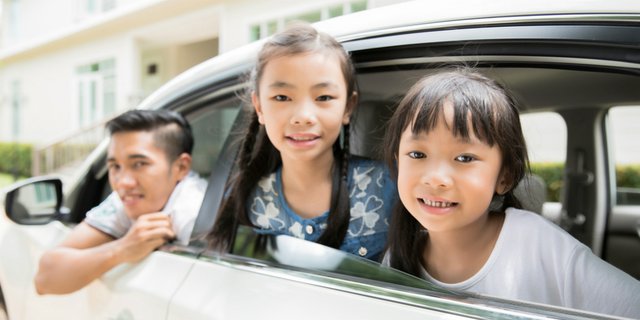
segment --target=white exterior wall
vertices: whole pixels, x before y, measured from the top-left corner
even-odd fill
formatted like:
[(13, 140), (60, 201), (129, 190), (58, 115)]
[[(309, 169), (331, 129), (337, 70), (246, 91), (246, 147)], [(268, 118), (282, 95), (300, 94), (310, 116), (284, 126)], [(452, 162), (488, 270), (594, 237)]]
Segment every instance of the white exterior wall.
[[(14, 63), (2, 68), (2, 95), (11, 99), (9, 90), (12, 82), (18, 80), (20, 84), (21, 100), (21, 116), (22, 120), (19, 140), (46, 144), (51, 141), (61, 138), (79, 129), (78, 98), (76, 81), (77, 77), (76, 70), (78, 66), (110, 58), (116, 60), (116, 106), (118, 110), (128, 107), (127, 98), (134, 94), (137, 88), (130, 70), (137, 70), (135, 58), (136, 52), (132, 39), (124, 35), (119, 35), (86, 43), (78, 46)], [(3, 103), (2, 106), (8, 117), (3, 116), (0, 125), (5, 129), (2, 133), (2, 138), (7, 137), (12, 138), (10, 134), (12, 117), (10, 103)]]
[[(18, 2), (17, 30), (15, 30), (15, 35), (8, 27), (3, 27), (3, 46), (15, 46), (47, 35), (56, 30), (63, 29), (73, 24), (72, 11), (74, 0), (58, 0), (54, 1), (48, 0), (23, 0)], [(5, 19), (9, 16), (12, 9), (8, 0), (3, 0), (4, 17)], [(4, 21), (2, 25), (6, 26), (9, 21)]]
[[(83, 14), (80, 7), (86, 0), (18, 0), (17, 30), (10, 29), (10, 0), (3, 0), (2, 39), (0, 50), (0, 141), (14, 141), (11, 85), (15, 79), (19, 81), (21, 97), (18, 141), (33, 143), (38, 147), (77, 133), (80, 128), (78, 100), (77, 67), (109, 59), (115, 59), (116, 94), (115, 101), (116, 112), (131, 108), (151, 91), (194, 64), (250, 42), (250, 25), (350, 1), (348, 0), (267, 0), (263, 1), (247, 0), (116, 0), (117, 9), (92, 15)], [(399, 2), (404, 0), (368, 0), (368, 7), (373, 7)], [(148, 65), (158, 63), (158, 74), (146, 75)]]
[[(243, 45), (250, 42), (250, 26), (254, 24), (269, 20), (295, 15), (299, 13), (332, 6), (341, 3), (349, 2), (349, 0), (307, 0), (303, 1), (293, 0), (272, 0), (266, 1), (244, 0), (225, 1), (224, 13), (222, 14), (220, 23), (221, 27), (220, 52), (225, 52)], [(377, 7), (407, 1), (405, 0), (368, 0), (368, 8)]]
[(335, 3), (344, 1), (326, 0), (308, 0), (303, 2), (295, 0), (278, 0), (264, 1), (242, 0), (230, 1), (226, 4), (224, 13), (221, 20), (221, 32), (224, 36), (220, 41), (220, 51), (225, 52), (238, 47), (250, 41), (250, 25), (267, 20), (275, 19), (280, 17), (293, 15), (297, 13), (322, 7)]
[[(0, 141), (20, 141), (42, 146), (75, 134), (81, 125), (79, 120), (78, 67), (110, 59), (115, 60), (115, 109), (119, 112), (135, 106), (145, 94), (142, 87), (145, 66), (140, 65), (144, 50), (158, 50), (167, 56), (158, 67), (163, 73), (156, 87), (190, 66), (217, 54), (218, 24), (217, 17), (219, 10), (212, 0), (137, 0), (118, 1), (128, 6), (93, 16), (80, 16), (77, 8), (78, 0), (19, 0), (18, 37), (13, 37), (7, 27), (7, 10), (3, 14), (3, 37), (0, 52)], [(18, 80), (20, 88), (20, 128), (17, 138), (13, 132), (12, 84)], [(140, 7), (136, 12), (125, 12), (126, 17), (122, 19), (122, 11), (131, 11), (131, 7)], [(189, 54), (183, 52), (189, 48), (202, 51)], [(109, 25), (109, 20), (120, 19), (121, 23)], [(8, 1), (2, 2), (6, 10)]]

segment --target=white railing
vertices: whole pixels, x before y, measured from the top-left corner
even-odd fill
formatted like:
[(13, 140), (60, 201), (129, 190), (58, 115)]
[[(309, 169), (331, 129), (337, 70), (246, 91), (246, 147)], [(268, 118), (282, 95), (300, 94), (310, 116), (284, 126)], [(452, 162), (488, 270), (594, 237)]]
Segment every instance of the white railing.
[(69, 168), (85, 159), (105, 137), (104, 123), (110, 119), (106, 120), (88, 127), (79, 130), (65, 137), (54, 142), (41, 147), (37, 147), (33, 149), (32, 158), (32, 176), (37, 176), (52, 173)]

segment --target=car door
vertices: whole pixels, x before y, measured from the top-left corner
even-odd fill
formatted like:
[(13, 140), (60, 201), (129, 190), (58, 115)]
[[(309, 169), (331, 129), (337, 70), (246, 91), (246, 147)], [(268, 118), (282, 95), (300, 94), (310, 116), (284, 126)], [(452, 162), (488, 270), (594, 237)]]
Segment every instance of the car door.
[[(76, 210), (44, 225), (18, 224), (3, 216), (0, 244), (1, 259), (0, 280), (11, 319), (67, 319), (71, 316), (80, 319), (161, 319), (166, 317), (169, 302), (195, 261), (189, 250), (182, 249), (179, 254), (170, 254), (175, 251), (171, 245), (153, 253), (139, 263), (119, 265), (86, 287), (71, 294), (59, 295), (37, 295), (33, 282), (41, 254), (64, 239), (74, 225), (83, 219), (85, 211), (77, 208), (89, 208), (95, 205), (110, 193), (104, 168), (105, 143), (95, 151), (85, 177), (72, 192), (75, 202), (68, 199), (66, 205)], [(235, 93), (236, 88), (210, 86), (210, 90), (193, 93), (187, 90), (180, 98), (164, 106), (183, 112), (191, 125), (195, 140), (192, 169), (205, 177), (209, 176), (233, 125), (241, 105)], [(39, 190), (40, 184), (34, 187)]]
[[(356, 63), (360, 92), (351, 143), (352, 153), (379, 159), (378, 148), (384, 134), (384, 123), (408, 88), (423, 76), (447, 64), (471, 64), (513, 89), (523, 101), (522, 112), (533, 113), (552, 110), (561, 118), (568, 118), (566, 126), (570, 136), (594, 135), (597, 121), (615, 94), (600, 96), (594, 101), (590, 101), (590, 94), (579, 99), (567, 92), (575, 93), (590, 86), (606, 84), (608, 90), (624, 84), (618, 92), (638, 101), (637, 94), (627, 88), (626, 83), (638, 84), (638, 78), (621, 75), (614, 69), (598, 72), (602, 65), (582, 57), (581, 45), (598, 47), (600, 43), (590, 43), (595, 31), (601, 40), (617, 28), (603, 30), (601, 26), (594, 27), (590, 22), (573, 24), (571, 17), (557, 23), (550, 16), (531, 23), (520, 21), (464, 21), (461, 26), (450, 27), (407, 26), (391, 30), (377, 30), (371, 37), (347, 35), (345, 45)], [(529, 315), (513, 305), (530, 306), (525, 303), (501, 300), (504, 305), (497, 306), (492, 298), (481, 296), (457, 296), (458, 305), (453, 306), (436, 290), (399, 287), (392, 280), (367, 278), (363, 270), (346, 278), (339, 271), (330, 272), (316, 265), (298, 265), (267, 256), (244, 256), (236, 252), (222, 254), (203, 252), (198, 259), (183, 285), (176, 294), (169, 312), (170, 319), (212, 319), (268, 317), (275, 311), (278, 318), (297, 318), (303, 314), (305, 318), (320, 319), (329, 317), (400, 318), (426, 317), (443, 318), (461, 316), (499, 318), (506, 312), (512, 312), (508, 317), (527, 317), (534, 313), (536, 317), (582, 318), (608, 318), (604, 315), (585, 314), (565, 309), (554, 315), (558, 310), (550, 306), (535, 305)], [(589, 221), (585, 228), (572, 230), (578, 238), (591, 245), (598, 240), (591, 236), (600, 231), (603, 210), (600, 187), (594, 188), (577, 200), (584, 200), (586, 205), (580, 208)], [(595, 143), (598, 137), (562, 145), (567, 154), (580, 144), (590, 146), (587, 153), (595, 158), (603, 156)], [(295, 251), (293, 261), (313, 261), (307, 254), (313, 249), (300, 246)], [(577, 156), (573, 153), (561, 160), (571, 164), (571, 170), (576, 168)], [(559, 204), (546, 210), (562, 212), (565, 199), (557, 199)], [(598, 102), (586, 108), (586, 113), (579, 112), (584, 101)], [(323, 262), (330, 261), (331, 254), (322, 252)], [(477, 301), (490, 309), (479, 308), (472, 301)], [(384, 268), (374, 264), (372, 268), (379, 271)], [(432, 298), (444, 304), (435, 306)], [(584, 128), (586, 121), (595, 125)], [(599, 186), (604, 178), (598, 177)]]
[(579, 319), (600, 316), (570, 310), (491, 298), (462, 292), (446, 290), (420, 279), (360, 257), (304, 240), (284, 235), (278, 236), (257, 235), (251, 228), (241, 226), (238, 230), (234, 246), (230, 253), (203, 251), (172, 300), (167, 320), (188, 319), (298, 319), (302, 317), (309, 319), (355, 318), (360, 319), (496, 319), (500, 318), (537, 319)]

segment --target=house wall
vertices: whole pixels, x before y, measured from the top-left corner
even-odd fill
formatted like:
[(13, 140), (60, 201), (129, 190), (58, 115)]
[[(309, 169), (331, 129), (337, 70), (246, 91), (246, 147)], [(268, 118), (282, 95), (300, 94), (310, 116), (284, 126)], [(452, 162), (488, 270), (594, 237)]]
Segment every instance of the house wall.
[[(93, 126), (101, 126), (103, 121), (112, 115), (133, 107), (161, 85), (197, 63), (252, 41), (251, 26), (266, 21), (294, 15), (311, 10), (360, 0), (270, 0), (266, 1), (236, 0), (94, 0), (97, 5), (108, 2), (116, 5), (114, 9), (101, 12), (99, 7), (90, 14), (86, 9), (87, 0), (3, 0), (0, 45), (0, 141), (17, 141), (33, 143), (38, 147), (78, 134), (80, 130)], [(80, 91), (78, 81), (91, 76), (80, 75), (77, 68), (113, 58), (115, 79), (115, 105), (112, 113), (99, 114), (95, 119), (87, 116), (86, 103), (84, 114), (80, 114)], [(369, 7), (391, 4), (403, 0), (368, 0)], [(17, 118), (14, 108), (16, 100), (20, 106)], [(19, 99), (15, 99), (16, 82), (19, 88)]]
[[(0, 83), (2, 102), (3, 115), (0, 121), (0, 140), (12, 140), (16, 138), (21, 141), (44, 143), (63, 137), (80, 128), (78, 121), (79, 112), (77, 103), (76, 68), (81, 65), (111, 58), (115, 59), (116, 87), (116, 107), (127, 108), (127, 98), (135, 93), (136, 86), (129, 70), (136, 68), (136, 51), (131, 39), (121, 35), (98, 40), (48, 54), (27, 59), (2, 67), (2, 79)], [(17, 80), (20, 85), (20, 131), (18, 137), (13, 137), (11, 131), (13, 118), (11, 115), (11, 86)]]
[[(91, 17), (79, 15), (77, 7), (79, 0), (18, 0), (17, 36), (11, 34), (7, 17), (11, 15), (7, 10), (3, 10), (2, 29), (2, 46), (0, 50), (0, 141), (17, 141), (33, 143), (38, 147), (72, 136), (85, 127), (98, 126), (113, 113), (101, 113), (94, 119), (80, 121), (79, 67), (110, 59), (114, 60), (115, 88), (114, 114), (133, 107), (147, 95), (177, 74), (198, 63), (218, 54), (218, 9), (215, 1), (199, 0), (148, 0), (120, 1), (127, 6)], [(155, 68), (160, 71), (154, 75), (147, 75), (146, 59), (160, 56)], [(15, 82), (19, 88), (19, 117), (15, 117)], [(5, 0), (4, 9), (11, 5)]]

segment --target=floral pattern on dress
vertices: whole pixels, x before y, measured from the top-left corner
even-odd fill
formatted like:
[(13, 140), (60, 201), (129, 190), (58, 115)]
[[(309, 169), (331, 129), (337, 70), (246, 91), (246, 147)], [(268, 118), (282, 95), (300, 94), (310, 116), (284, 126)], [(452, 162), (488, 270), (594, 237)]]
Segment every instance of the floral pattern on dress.
[(298, 221), (294, 222), (288, 230), (293, 236), (302, 239), (306, 238), (305, 237), (304, 233), (302, 231), (302, 223), (301, 225)]
[(255, 198), (254, 203), (251, 208), (252, 213), (256, 214), (257, 218), (257, 224), (261, 227), (267, 229), (277, 229), (279, 228), (272, 223), (277, 223), (281, 225), (279, 226), (284, 228), (285, 222), (278, 218), (280, 211), (271, 200), (266, 202), (260, 198)]
[(367, 195), (367, 191), (369, 184), (373, 181), (369, 174), (376, 168), (372, 167), (365, 168), (357, 167), (353, 169), (353, 176), (352, 176), (354, 187), (352, 191), (349, 196), (351, 198), (361, 198)]
[[(344, 245), (348, 243), (349, 251), (357, 254), (357, 250), (363, 245), (364, 238), (376, 240), (375, 250), (382, 250), (388, 227), (388, 220), (392, 203), (395, 199), (393, 190), (395, 186), (388, 176), (386, 168), (381, 163), (371, 160), (357, 159), (350, 163), (350, 175), (348, 179), (348, 190), (350, 201), (350, 221)], [(250, 219), (258, 229), (259, 233), (276, 234), (287, 234), (295, 237), (312, 241), (316, 241), (327, 227), (328, 210), (323, 215), (309, 219), (303, 219), (289, 208), (281, 193), (280, 168), (275, 172), (262, 178), (254, 190), (250, 199)]]
[(275, 188), (276, 178), (276, 174), (274, 173), (262, 179), (258, 182), (258, 186), (261, 188), (263, 193), (268, 194), (272, 194), (277, 197), (277, 192)]
[[(371, 176), (374, 172), (375, 167), (355, 167), (353, 175), (354, 185), (350, 197), (358, 200), (352, 202), (352, 206), (350, 210), (351, 217), (350, 222), (350, 226), (348, 232), (351, 236), (371, 235), (376, 233), (375, 227), (380, 217), (379, 210), (383, 209), (384, 201), (378, 196), (367, 191), (370, 185), (374, 180)], [(377, 186), (382, 187), (380, 181), (384, 175), (380, 172), (375, 182)]]
[(352, 236), (365, 235), (370, 235), (375, 233), (375, 228), (376, 224), (380, 218), (380, 214), (378, 212), (383, 206), (383, 200), (374, 195), (370, 195), (364, 202), (360, 201), (356, 202), (350, 211), (351, 214), (350, 227), (348, 231)]
[(250, 208), (251, 214), (256, 216), (255, 222), (258, 226), (264, 229), (273, 229), (277, 230), (285, 227), (286, 223), (280, 216), (280, 210), (276, 205), (274, 201), (277, 199), (277, 193), (274, 187), (275, 181), (275, 173), (261, 180), (258, 184), (260, 188), (264, 193), (264, 197), (255, 197)]

